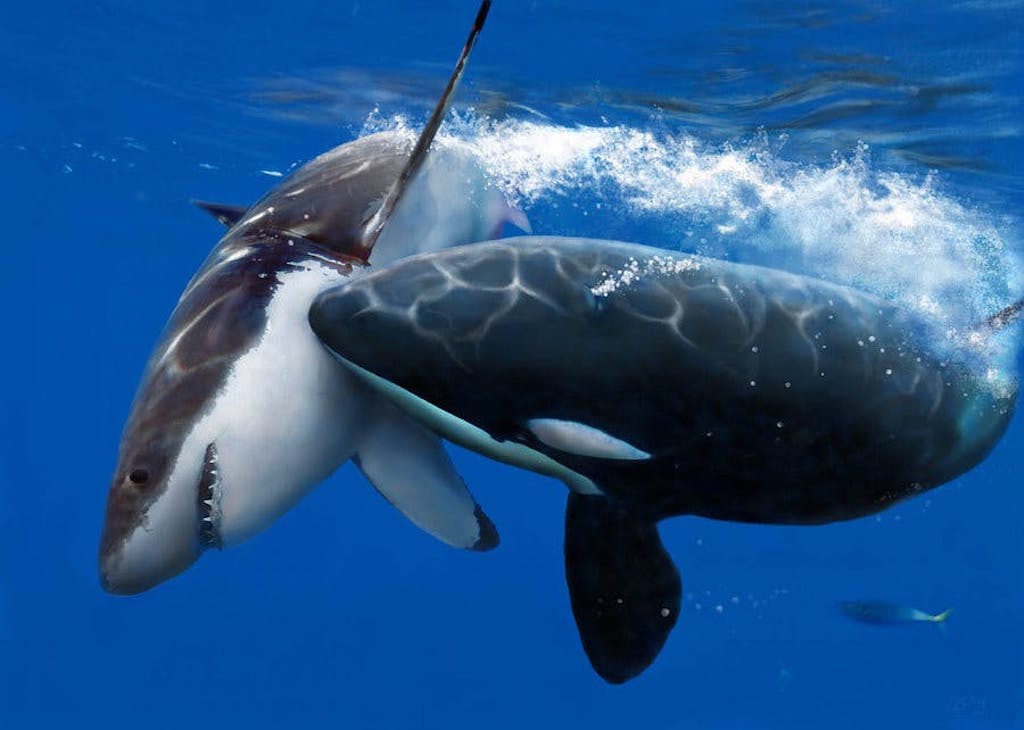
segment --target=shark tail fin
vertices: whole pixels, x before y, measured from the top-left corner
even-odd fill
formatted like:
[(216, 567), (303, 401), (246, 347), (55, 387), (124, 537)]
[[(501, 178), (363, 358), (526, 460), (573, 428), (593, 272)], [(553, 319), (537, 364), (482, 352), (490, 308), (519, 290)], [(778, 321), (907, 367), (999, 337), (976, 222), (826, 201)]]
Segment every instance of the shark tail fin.
[(944, 624), (954, 610), (950, 608), (932, 617), (930, 621), (941, 624)]
[(978, 329), (984, 327), (998, 331), (1011, 324), (1021, 317), (1024, 312), (1024, 298), (1023, 298), (1006, 307), (983, 321)]
[(483, 0), (480, 6), (472, 28), (454, 69), (443, 92), (426, 125), (418, 138), (408, 161), (394, 184), (390, 188), (381, 205), (363, 226), (360, 255), (367, 260), (371, 251), (415, 173), (421, 168), (426, 159), (427, 153), (449, 107), (455, 90), (463, 74), (471, 52), (482, 29), (491, 6), (491, 0)]

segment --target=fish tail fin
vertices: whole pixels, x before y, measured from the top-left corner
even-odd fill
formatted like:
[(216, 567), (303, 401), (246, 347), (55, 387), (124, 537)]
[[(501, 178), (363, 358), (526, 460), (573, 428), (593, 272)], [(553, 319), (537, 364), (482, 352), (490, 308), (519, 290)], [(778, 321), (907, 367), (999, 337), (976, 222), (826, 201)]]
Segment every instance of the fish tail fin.
[(953, 609), (951, 608), (942, 612), (931, 617), (931, 621), (940, 624), (944, 624), (953, 611)]

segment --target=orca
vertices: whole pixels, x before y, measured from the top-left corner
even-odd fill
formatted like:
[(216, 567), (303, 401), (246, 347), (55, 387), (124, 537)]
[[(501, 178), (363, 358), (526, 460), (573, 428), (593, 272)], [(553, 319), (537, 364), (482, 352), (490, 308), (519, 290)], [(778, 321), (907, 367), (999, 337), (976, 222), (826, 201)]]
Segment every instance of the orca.
[(347, 143), (309, 162), (249, 208), (197, 202), (229, 228), (183, 293), (149, 361), (128, 417), (108, 498), (99, 554), (100, 583), (109, 593), (132, 594), (147, 590), (188, 568), (205, 549), (233, 546), (260, 532), (351, 457), (380, 493), (415, 523), (444, 542), (463, 549), (488, 550), (498, 543), (497, 533), (467, 489), (437, 437), (372, 391), (335, 362), (308, 328), (308, 307), (319, 292), (408, 254), (492, 237), (507, 218), (527, 225), (490, 186), (475, 159), (452, 149), (438, 148), (427, 155), (490, 7), (484, 1), (447, 87), (414, 147), (403, 133), (380, 133)]
[[(751, 523), (807, 525), (859, 518), (954, 479), (981, 462), (1004, 434), (1017, 402), (1016, 377), (1001, 374), (974, 349), (976, 337), (940, 344), (932, 327), (912, 313), (859, 290), (781, 271), (613, 241), (550, 237), (520, 237), (418, 255), (318, 295), (310, 311), (311, 328), (344, 365), (397, 406), (446, 439), (499, 460), (559, 478), (569, 486), (564, 550), (567, 583), (583, 646), (598, 674), (616, 684), (638, 675), (654, 660), (676, 622), (681, 603), (681, 580), (657, 533), (657, 521), (680, 514)], [(972, 335), (992, 337), (1020, 313), (1020, 302), (984, 321)]]

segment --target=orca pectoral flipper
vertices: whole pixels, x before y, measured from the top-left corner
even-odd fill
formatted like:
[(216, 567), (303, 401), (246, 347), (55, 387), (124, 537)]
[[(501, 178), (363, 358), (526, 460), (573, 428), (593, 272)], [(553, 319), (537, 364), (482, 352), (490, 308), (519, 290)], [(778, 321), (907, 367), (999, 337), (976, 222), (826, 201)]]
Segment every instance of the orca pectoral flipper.
[(493, 549), (500, 542), (496, 528), (474, 499), (452, 463), (439, 438), (386, 401), (381, 401), (359, 445), (355, 461), (363, 473), (379, 493), (416, 525), (433, 536), (453, 547), (481, 551)]
[(573, 611), (584, 649), (593, 667), (602, 678), (613, 684), (623, 683), (644, 671), (658, 655), (677, 619), (681, 603), (681, 581), (677, 570), (662, 544), (655, 524), (635, 516), (622, 506), (604, 497), (570, 493), (567, 505), (564, 552), (567, 582)]

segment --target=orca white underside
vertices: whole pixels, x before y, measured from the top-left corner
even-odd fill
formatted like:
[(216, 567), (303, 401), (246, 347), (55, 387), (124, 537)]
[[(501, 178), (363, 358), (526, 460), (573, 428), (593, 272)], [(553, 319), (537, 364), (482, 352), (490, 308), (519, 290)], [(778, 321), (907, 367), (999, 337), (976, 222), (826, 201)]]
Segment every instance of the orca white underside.
[(418, 396), (334, 353), (337, 359), (376, 391), (396, 404), (400, 409), (416, 418), (428, 428), (455, 443), (499, 461), (560, 479), (575, 493), (590, 495), (604, 494), (593, 481), (561, 464), (544, 454), (517, 442), (496, 440), (485, 431)]
[(530, 430), (542, 443), (567, 453), (585, 457), (635, 461), (649, 459), (651, 455), (629, 443), (590, 425), (574, 421), (551, 418), (536, 418), (530, 420), (527, 425)]

